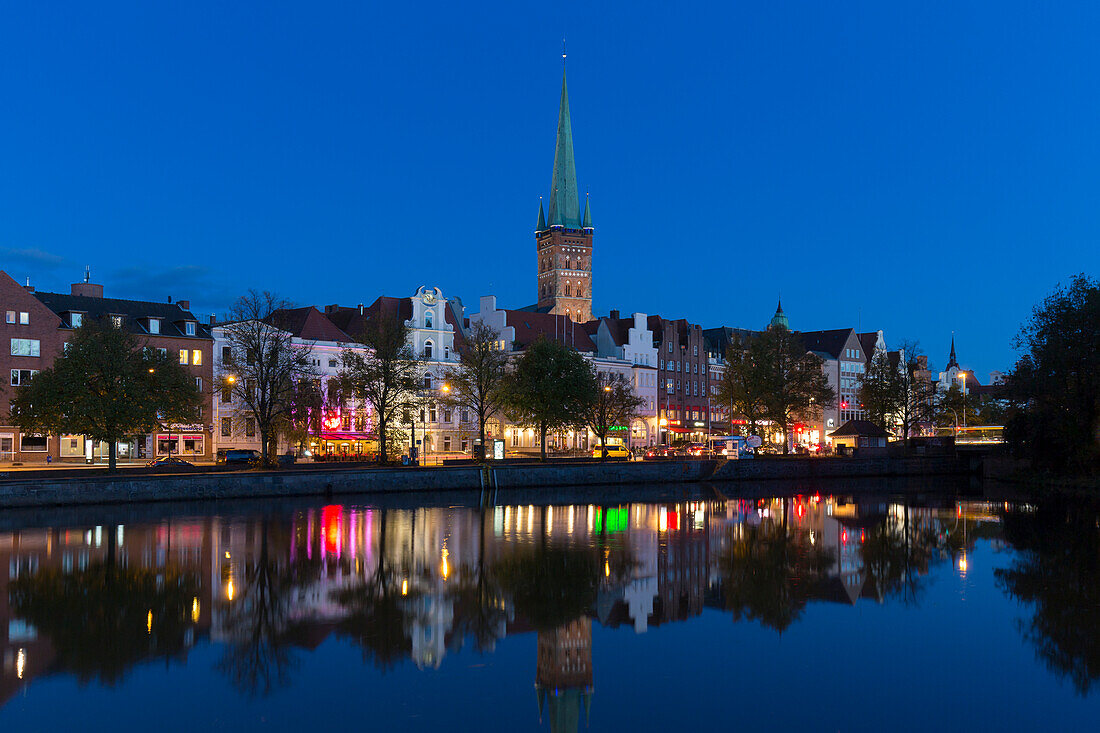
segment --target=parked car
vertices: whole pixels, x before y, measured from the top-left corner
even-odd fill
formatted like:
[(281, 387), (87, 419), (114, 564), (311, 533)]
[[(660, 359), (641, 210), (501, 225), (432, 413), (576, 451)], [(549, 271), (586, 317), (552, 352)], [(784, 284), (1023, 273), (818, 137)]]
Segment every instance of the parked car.
[[(623, 444), (610, 444), (606, 446), (607, 459), (628, 459), (630, 456), (630, 452)], [(598, 458), (603, 457), (604, 448), (597, 444), (592, 451), (592, 458)]]
[(711, 453), (705, 444), (701, 443), (687, 443), (676, 446), (675, 453), (676, 456), (687, 457), (708, 457)]
[(654, 459), (665, 458), (673, 455), (672, 449), (666, 446), (653, 446), (645, 450), (644, 457), (646, 459)]
[(190, 467), (195, 465), (177, 456), (166, 456), (148, 462), (145, 466), (153, 468), (167, 468)]
[(228, 449), (228, 450), (218, 450), (216, 457), (216, 464), (243, 464), (247, 465), (259, 461), (260, 457), (260, 452), (254, 449)]

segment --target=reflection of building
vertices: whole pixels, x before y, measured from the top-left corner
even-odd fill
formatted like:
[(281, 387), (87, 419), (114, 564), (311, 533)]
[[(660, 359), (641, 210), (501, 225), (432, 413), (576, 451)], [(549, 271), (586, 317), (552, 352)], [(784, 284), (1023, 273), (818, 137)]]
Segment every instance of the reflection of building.
[(593, 687), (591, 618), (582, 617), (555, 629), (538, 633), (537, 651), (536, 686), (540, 715), (545, 707), (548, 711), (551, 731), (577, 731), (582, 706), (586, 717), (589, 711)]

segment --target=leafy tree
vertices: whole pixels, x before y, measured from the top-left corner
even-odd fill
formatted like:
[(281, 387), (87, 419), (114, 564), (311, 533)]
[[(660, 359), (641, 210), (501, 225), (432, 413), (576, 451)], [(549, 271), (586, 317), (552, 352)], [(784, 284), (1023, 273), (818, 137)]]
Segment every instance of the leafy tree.
[(882, 517), (880, 522), (867, 528), (866, 540), (860, 546), (864, 567), (867, 572), (867, 580), (880, 602), (888, 598), (899, 598), (907, 605), (917, 604), (924, 589), (924, 575), (933, 559), (939, 556), (940, 544), (934, 527), (911, 520), (911, 508), (906, 504), (901, 518), (891, 513)]
[(547, 432), (582, 425), (585, 408), (595, 400), (597, 388), (593, 373), (583, 358), (575, 351), (556, 341), (540, 338), (527, 348), (506, 381), (506, 404), (505, 411), (514, 422), (536, 428), (540, 436), (541, 458), (546, 460), (546, 438)]
[(1030, 320), (1022, 327), (1013, 345), (1025, 352), (1005, 380), (1010, 406), (1005, 435), (1017, 455), (1030, 457), (1036, 466), (1062, 471), (1094, 472), (1100, 469), (1100, 283), (1082, 274), (1074, 277), (1068, 288), (1060, 286), (1034, 309)]
[(607, 456), (606, 440), (611, 428), (618, 426), (629, 427), (630, 422), (637, 413), (638, 408), (645, 404), (645, 400), (636, 395), (629, 381), (620, 373), (598, 372), (589, 367), (592, 373), (591, 377), (595, 382), (594, 399), (584, 405), (581, 414), (586, 425), (596, 436), (601, 447), (601, 460), (605, 460)]
[(450, 391), (445, 400), (447, 404), (470, 411), (477, 417), (479, 438), (483, 451), (485, 446), (487, 422), (502, 413), (505, 402), (505, 370), (508, 359), (507, 354), (498, 345), (500, 333), (483, 322), (477, 322), (468, 330), (462, 346), (458, 348), (459, 362), (457, 367), (448, 373)]
[(486, 537), (488, 518), (484, 505), (479, 511), (479, 544), (476, 566), (463, 565), (457, 572), (455, 582), (451, 586), (451, 596), (455, 608), (453, 632), (458, 638), (472, 637), (477, 651), (492, 651), (497, 641), (505, 637), (507, 624), (513, 617), (511, 607), (507, 602), (498, 578), (491, 567), (486, 565)]
[(750, 435), (757, 435), (757, 424), (765, 415), (766, 382), (761, 364), (761, 341), (755, 338), (751, 338), (746, 341), (738, 340), (729, 346), (726, 356), (726, 367), (717, 380), (717, 401), (724, 406), (729, 406), (731, 420), (740, 415), (747, 421)]
[(367, 354), (345, 349), (340, 379), (346, 390), (373, 407), (375, 424), (379, 438), (379, 462), (385, 464), (388, 459), (394, 423), (404, 411), (410, 409), (421, 387), (421, 363), (408, 343), (409, 327), (399, 317), (380, 315), (369, 320), (359, 340), (369, 349)]
[(320, 380), (314, 379), (301, 379), (295, 384), (291, 399), (290, 409), (283, 434), (290, 445), (298, 447), (299, 451), (305, 448), (312, 436), (320, 437), (326, 404), (325, 394), (321, 391)]
[(517, 614), (526, 619), (539, 631), (554, 629), (588, 613), (595, 603), (600, 579), (600, 556), (591, 549), (541, 547), (533, 551), (520, 551), (499, 561), (493, 568), (493, 573), (513, 601)]
[(935, 422), (941, 426), (955, 426), (957, 421), (958, 426), (976, 425), (981, 424), (977, 410), (979, 404), (977, 399), (972, 395), (965, 395), (958, 384), (952, 384), (948, 389), (937, 396), (934, 409)]
[(194, 420), (202, 401), (192, 376), (176, 362), (152, 349), (143, 349), (138, 338), (106, 321), (87, 319), (74, 333), (66, 351), (48, 368), (35, 375), (30, 384), (19, 389), (11, 408), (11, 417), (24, 433), (84, 434), (94, 440), (107, 442), (109, 447), (109, 471), (116, 471), (117, 442), (128, 436), (150, 432), (163, 423)]
[(822, 369), (822, 359), (806, 350), (800, 337), (782, 326), (774, 326), (753, 338), (760, 341), (752, 351), (762, 372), (761, 377), (766, 389), (764, 400), (766, 417), (781, 427), (784, 434), (784, 453), (790, 453), (790, 424), (797, 418), (810, 418), (814, 413), (835, 402), (835, 394)]
[(895, 414), (900, 436), (906, 440), (919, 430), (921, 424), (931, 421), (934, 390), (927, 367), (927, 362), (917, 342), (906, 340), (899, 345), (898, 382), (897, 382), (899, 405)]
[(238, 421), (253, 419), (260, 435), (261, 451), (265, 464), (272, 461), (278, 434), (290, 432), (299, 382), (316, 377), (311, 344), (297, 342), (288, 328), (289, 303), (268, 292), (251, 291), (238, 298), (230, 309), (226, 321), (219, 329), (225, 342), (217, 367), (216, 378), (219, 389), (230, 394), (234, 402), (244, 407), (235, 414)]
[(891, 427), (894, 417), (901, 409), (903, 396), (902, 391), (901, 368), (893, 362), (887, 352), (879, 350), (874, 353), (867, 369), (861, 376), (859, 382), (859, 399), (866, 410), (871, 421), (888, 431)]

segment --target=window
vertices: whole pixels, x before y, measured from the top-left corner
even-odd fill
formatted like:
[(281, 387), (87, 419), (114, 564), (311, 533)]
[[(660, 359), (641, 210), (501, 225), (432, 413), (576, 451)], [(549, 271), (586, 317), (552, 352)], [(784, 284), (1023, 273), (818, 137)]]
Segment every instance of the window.
[(70, 316), (70, 323), (72, 328), (79, 328), (82, 324), (82, 313), (71, 313)]
[(666, 381), (666, 392), (669, 394), (673, 393), (674, 389), (674, 383), (671, 379)]
[(443, 441), (443, 450), (449, 452), (451, 449), (451, 436), (444, 436)]
[(221, 437), (229, 437), (231, 434), (231, 417), (223, 417), (221, 420)]
[(16, 312), (10, 310), (6, 312), (6, 323), (11, 324), (16, 324)]
[(223, 364), (230, 364), (232, 361), (232, 348), (229, 346), (223, 346), (221, 350), (221, 359)]
[(232, 395), (230, 388), (223, 388), (221, 392), (221, 403), (230, 403)]
[(698, 356), (698, 345), (694, 345), (696, 346), (693, 346), (693, 354), (694, 356)]
[(40, 341), (36, 339), (11, 339), (11, 356), (19, 356), (40, 357)]
[(437, 422), (437, 410), (434, 406), (430, 409), (429, 414), (430, 422), (434, 423)]
[(445, 423), (451, 423), (452, 421), (453, 414), (451, 410), (444, 410), (443, 414)]
[(433, 314), (430, 310), (425, 312), (424, 317), (424, 328), (433, 328)]
[(11, 386), (23, 386), (28, 385), (33, 375), (37, 374), (38, 370), (32, 370), (10, 369), (11, 382)]
[(245, 433), (247, 437), (254, 437), (256, 434), (256, 427), (254, 418), (245, 418)]
[(189, 362), (189, 351), (186, 349), (179, 349), (179, 364), (183, 365), (187, 365)]
[(150, 334), (158, 334), (161, 332), (160, 325), (160, 318), (150, 318), (149, 323), (148, 330)]
[(424, 358), (428, 359), (432, 359), (432, 352), (433, 346), (432, 342), (429, 340), (425, 342), (424, 349)]
[(672, 353), (673, 349), (673, 346), (671, 341), (669, 341), (668, 344), (668, 353)]
[(430, 389), (432, 385), (432, 375), (429, 373), (424, 375), (423, 380), (423, 388)]
[(466, 423), (464, 422), (469, 422), (469, 411), (466, 409), (462, 409), (460, 413), (460, 421)]
[(21, 436), (21, 450), (25, 452), (46, 452), (48, 448), (48, 438), (44, 435), (29, 435), (25, 434)]
[(29, 312), (19, 312), (19, 321), (20, 325), (29, 325)]
[(200, 366), (203, 362), (202, 351), (200, 350), (192, 350), (192, 364), (196, 366)]
[(196, 323), (192, 321), (188, 321), (185, 325), (185, 332), (187, 336), (196, 336)]
[(123, 317), (119, 315), (110, 315), (111, 322), (113, 327), (117, 328), (121, 328), (123, 324)]
[(450, 357), (450, 350), (449, 346), (445, 346), (444, 349), (444, 359), (449, 361)]
[(195, 383), (197, 390), (202, 391), (203, 384), (202, 383), (202, 378), (200, 377), (195, 377)]
[(157, 348), (157, 352), (159, 357), (165, 359), (167, 359), (167, 348)]
[(335, 358), (330, 358), (328, 361), (328, 365), (330, 368), (334, 368), (338, 366), (338, 360)]

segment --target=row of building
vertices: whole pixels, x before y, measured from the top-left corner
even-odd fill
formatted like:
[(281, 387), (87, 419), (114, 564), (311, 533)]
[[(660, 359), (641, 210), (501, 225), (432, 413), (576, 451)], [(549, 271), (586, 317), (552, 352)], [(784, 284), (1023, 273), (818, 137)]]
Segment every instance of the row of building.
[[(579, 352), (600, 371), (624, 376), (643, 403), (636, 417), (618, 428), (625, 444), (636, 447), (694, 441), (741, 431), (744, 421), (716, 402), (717, 386), (729, 344), (753, 331), (727, 326), (706, 327), (680, 317), (614, 310), (599, 318), (592, 313), (594, 228), (588, 197), (581, 202), (577, 182), (567, 84), (563, 74), (549, 207), (540, 202), (535, 233), (537, 302), (513, 309), (501, 307), (494, 296), (481, 297), (475, 311), (438, 287), (422, 286), (409, 297), (380, 296), (369, 305), (304, 307), (279, 314), (278, 322), (301, 345), (311, 350), (316, 376), (328, 396), (346, 349), (363, 349), (356, 341), (366, 322), (376, 316), (397, 316), (410, 327), (410, 348), (424, 360), (423, 408), (412, 412), (402, 429), (429, 454), (469, 453), (477, 426), (468, 411), (448, 408), (442, 399), (448, 373), (455, 367), (469, 327), (482, 321), (500, 333), (500, 348), (516, 356), (538, 338), (556, 339)], [(120, 458), (149, 459), (171, 454), (199, 460), (214, 458), (219, 450), (260, 447), (257, 426), (231, 393), (214, 390), (214, 378), (222, 369), (228, 341), (212, 315), (204, 321), (193, 314), (188, 301), (154, 302), (109, 298), (88, 274), (66, 294), (39, 292), (0, 271), (0, 309), (6, 313), (1, 332), (11, 351), (0, 350), (0, 374), (11, 372), (3, 387), (9, 398), (37, 371), (50, 364), (84, 318), (108, 318), (154, 347), (177, 356), (207, 396), (201, 418), (193, 423), (168, 425), (153, 434), (132, 437), (117, 447)], [(859, 381), (876, 352), (888, 350), (882, 331), (862, 333), (847, 328), (800, 333), (808, 349), (822, 358), (823, 369), (839, 399), (796, 426), (787, 440), (809, 446), (829, 445), (830, 433), (849, 421), (867, 417), (859, 401)], [(305, 451), (315, 456), (352, 456), (372, 453), (377, 440), (369, 407), (351, 400), (326, 399), (328, 409)], [(12, 426), (5, 400), (0, 403), (0, 461), (87, 460), (106, 454), (107, 448), (78, 435), (25, 435)], [(507, 450), (537, 450), (535, 430), (498, 419), (489, 427), (492, 438), (505, 439)], [(959, 368), (952, 343), (950, 362), (936, 381), (923, 363), (928, 381), (945, 385), (958, 382), (968, 393), (982, 388), (972, 373)], [(593, 436), (582, 429), (548, 437), (550, 449), (581, 450), (591, 447)], [(791, 327), (780, 304), (769, 326)]]

